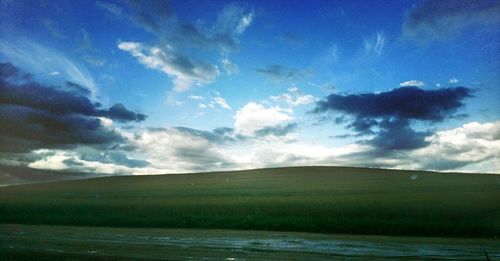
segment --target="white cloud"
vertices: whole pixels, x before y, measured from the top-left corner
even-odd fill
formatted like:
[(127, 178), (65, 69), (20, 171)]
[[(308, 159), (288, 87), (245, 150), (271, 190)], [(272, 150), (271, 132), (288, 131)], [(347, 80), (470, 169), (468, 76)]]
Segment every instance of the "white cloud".
[(39, 169), (62, 170), (66, 169), (67, 167), (62, 161), (69, 157), (68, 156), (64, 151), (55, 151), (52, 153), (46, 153), (50, 151), (46, 149), (40, 149), (42, 150), (33, 151), (34, 154), (38, 154), (40, 155), (45, 154), (49, 154), (50, 155), (46, 156), (39, 160), (32, 162), (28, 165), (29, 167)]
[(140, 43), (134, 42), (119, 42), (118, 48), (128, 52), (144, 65), (149, 68), (156, 69), (161, 71), (173, 79), (174, 89), (177, 91), (185, 91), (189, 89), (194, 85), (200, 85), (212, 83), (216, 79), (219, 74), (219, 70), (216, 66), (199, 61), (192, 60), (176, 52), (172, 46), (165, 46), (165, 48), (151, 47), (144, 46)]
[(245, 106), (238, 110), (233, 118), (235, 119), (234, 125), (236, 133), (248, 136), (252, 136), (258, 130), (267, 127), (273, 127), (289, 121), (293, 120), (293, 116), (285, 110), (279, 107), (266, 107), (261, 104), (253, 102), (248, 102)]
[(253, 12), (247, 14), (242, 16), (238, 25), (236, 29), (236, 33), (240, 34), (242, 33), (249, 27), (253, 20), (254, 15)]
[[(500, 160), (500, 121), (495, 122), (481, 123), (475, 122), (467, 123), (460, 127), (454, 129), (439, 131), (426, 139), (431, 143), (427, 147), (414, 151), (411, 155), (417, 159), (422, 159), (421, 168), (427, 169), (446, 170), (456, 170), (466, 166), (488, 161), (496, 161)], [(495, 168), (483, 169), (478, 171), (500, 173), (500, 166), (496, 164)]]
[(304, 94), (299, 88), (295, 87), (290, 87), (292, 88), (287, 89), (288, 93), (284, 93), (280, 95), (274, 96), (269, 97), (272, 101), (279, 102), (281, 101), (286, 103), (287, 105), (295, 107), (295, 106), (311, 104), (318, 100), (317, 99), (317, 98), (309, 94)]
[(213, 101), (221, 107), (225, 109), (226, 109), (230, 110), (231, 108), (227, 103), (225, 99), (221, 97), (215, 97), (214, 96)]
[(449, 84), (450, 83), (452, 84), (457, 83), (461, 81), (455, 78), (450, 78), (449, 80)]
[(422, 81), (416, 80), (410, 80), (408, 81), (407, 81), (400, 83), (400, 86), (405, 87), (411, 86), (420, 87), (424, 86), (426, 84)]
[(199, 171), (206, 171), (229, 168), (231, 164), (229, 158), (222, 155), (221, 150), (218, 145), (201, 135), (197, 135), (188, 131), (184, 131), (174, 128), (164, 128), (166, 129), (147, 130), (133, 138), (133, 140), (139, 151), (145, 154), (151, 163), (152, 167), (161, 171), (161, 173), (173, 173)]
[(238, 65), (232, 62), (227, 58), (223, 58), (221, 61), (221, 63), (224, 69), (228, 75), (230, 75), (235, 74), (239, 72), (239, 68)]
[(253, 10), (248, 10), (243, 5), (232, 3), (225, 6), (221, 12), (219, 13), (216, 28), (217, 31), (227, 33), (234, 34), (238, 35), (243, 33), (251, 24), (253, 20), (254, 16)]
[(383, 49), (385, 45), (385, 37), (384, 33), (380, 32), (377, 32), (376, 36), (372, 39), (365, 39), (364, 42), (364, 46), (365, 56), (380, 56), (382, 53)]
[(205, 97), (196, 95), (189, 95), (188, 98), (194, 100), (201, 100), (205, 99)]

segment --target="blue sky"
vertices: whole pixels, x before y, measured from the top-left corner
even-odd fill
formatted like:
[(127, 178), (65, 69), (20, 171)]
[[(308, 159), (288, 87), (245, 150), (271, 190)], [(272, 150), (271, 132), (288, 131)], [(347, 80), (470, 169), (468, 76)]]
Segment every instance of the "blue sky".
[[(285, 4), (281, 1), (22, 1), (2, 0), (0, 56), (4, 97), (0, 105), (3, 121), (0, 133), (5, 145), (1, 150), (3, 164), (26, 165), (34, 168), (63, 169), (91, 172), (137, 174), (200, 171), (298, 165), (337, 165), (475, 172), (500, 172), (500, 78), (499, 45), (500, 4), (496, 1), (295, 1)], [(54, 110), (64, 97), (83, 107)], [(27, 131), (18, 133), (12, 132), (12, 125)], [(39, 99), (34, 95), (45, 92), (46, 96)], [(74, 136), (74, 128), (82, 133)]]

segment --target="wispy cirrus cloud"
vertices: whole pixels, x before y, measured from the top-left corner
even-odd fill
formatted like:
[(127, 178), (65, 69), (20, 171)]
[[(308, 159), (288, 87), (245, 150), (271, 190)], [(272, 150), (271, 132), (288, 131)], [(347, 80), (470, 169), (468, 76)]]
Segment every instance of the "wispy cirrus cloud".
[(61, 53), (57, 51), (47, 48), (25, 38), (19, 38), (14, 40), (5, 38), (5, 39), (0, 40), (0, 54), (3, 59), (10, 62), (26, 71), (37, 75), (40, 79), (45, 75), (49, 75), (54, 74), (51, 72), (58, 72), (57, 76), (70, 81), (76, 83), (89, 89), (93, 97), (96, 97), (98, 93), (98, 89), (93, 78), (86, 68), (74, 62)]
[(173, 79), (174, 89), (177, 91), (186, 91), (193, 85), (199, 85), (212, 83), (220, 73), (216, 66), (196, 60), (192, 60), (176, 52), (173, 47), (168, 47), (164, 48), (144, 46), (143, 44), (135, 42), (120, 42), (118, 45), (119, 49), (129, 52), (133, 56), (142, 64), (149, 68), (161, 71)]

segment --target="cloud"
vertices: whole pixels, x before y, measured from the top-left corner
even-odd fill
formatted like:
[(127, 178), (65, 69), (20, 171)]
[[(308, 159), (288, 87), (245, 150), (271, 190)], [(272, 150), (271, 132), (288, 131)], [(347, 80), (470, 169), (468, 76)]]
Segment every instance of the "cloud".
[[(120, 104), (116, 104), (108, 109), (101, 108), (100, 104), (92, 102), (88, 97), (82, 95), (82, 87), (69, 81), (65, 86), (47, 86), (33, 81), (23, 82), (18, 81), (12, 82), (8, 79), (20, 73), (18, 69), (15, 74), (11, 72), (9, 76), (0, 79), (0, 126), (0, 151), (13, 152), (24, 152), (40, 148), (69, 148), (80, 144), (100, 147), (124, 141), (123, 137), (113, 129), (106, 127), (103, 123), (102, 117), (123, 122), (138, 121), (144, 120), (146, 116), (142, 114), (130, 111)], [(0, 68), (16, 68), (10, 64), (2, 64)]]
[(5, 63), (0, 63), (0, 77), (3, 78), (9, 78), (18, 77), (20, 73), (20, 70), (9, 62)]
[(188, 97), (189, 99), (198, 100), (204, 100), (205, 98), (206, 97), (195, 95), (189, 95)]
[(271, 100), (277, 102), (283, 102), (290, 106), (294, 107), (297, 106), (310, 104), (316, 102), (317, 98), (312, 95), (303, 93), (299, 88), (295, 87), (292, 87), (287, 89), (288, 92), (280, 95), (270, 97)]
[(100, 116), (102, 116), (122, 122), (129, 122), (134, 121), (138, 122), (143, 121), (148, 117), (144, 114), (132, 111), (127, 109), (124, 105), (120, 103), (116, 103), (107, 110), (102, 111)]
[(280, 107), (266, 107), (261, 104), (253, 102), (249, 102), (243, 107), (237, 111), (234, 117), (234, 125), (236, 133), (247, 136), (252, 136), (259, 130), (268, 127), (274, 127), (278, 126), (283, 123), (293, 120), (293, 116)]
[(142, 64), (150, 68), (161, 71), (173, 79), (174, 87), (175, 91), (187, 91), (193, 84), (196, 85), (207, 84), (213, 82), (219, 73), (217, 67), (203, 62), (202, 61), (192, 60), (176, 52), (172, 46), (166, 46), (165, 48), (153, 47), (148, 47), (136, 42), (119, 42), (118, 48), (128, 52), (138, 60)]
[(463, 106), (463, 99), (472, 96), (472, 90), (466, 87), (446, 88), (434, 90), (423, 90), (416, 87), (403, 87), (385, 92), (345, 95), (331, 94), (324, 100), (317, 102), (314, 113), (323, 113), (333, 111), (354, 117), (347, 127), (355, 131), (360, 135), (376, 135), (371, 139), (363, 141), (377, 148), (383, 153), (395, 150), (410, 150), (419, 148), (427, 145), (425, 138), (430, 133), (414, 131), (410, 125), (411, 121), (420, 121), (433, 123), (442, 121), (453, 116), (458, 109)]
[(175, 14), (168, 1), (127, 1), (127, 9), (114, 4), (98, 2), (97, 6), (119, 18), (126, 18), (147, 31), (151, 32), (156, 36), (158, 43), (151, 48), (141, 43), (123, 41), (117, 46), (121, 49), (130, 52), (142, 64), (149, 68), (161, 70), (174, 80), (174, 89), (178, 91), (184, 91), (195, 85), (202, 85), (212, 83), (219, 75), (219, 71), (214, 62), (204, 61), (190, 56), (192, 48), (197, 49), (200, 54), (215, 50), (220, 53), (222, 66), (229, 75), (238, 72), (238, 66), (229, 60), (229, 53), (239, 49), (238, 37), (251, 25), (254, 18), (254, 11), (242, 4), (232, 3), (226, 5), (218, 15), (217, 20), (213, 26), (207, 26), (202, 22), (192, 23), (180, 20)]
[(115, 4), (106, 2), (96, 1), (96, 6), (101, 9), (113, 15), (114, 17), (119, 18), (123, 18), (124, 14), (124, 9), (119, 6)]
[(152, 166), (167, 173), (219, 170), (236, 168), (230, 158), (226, 157), (222, 154), (220, 146), (216, 143), (218, 138), (212, 133), (185, 128), (160, 128), (158, 129), (150, 129), (138, 135), (134, 138), (134, 142), (140, 151), (147, 155), (148, 160), (151, 162)]
[(308, 71), (304, 71), (294, 68), (289, 68), (278, 64), (270, 65), (266, 67), (262, 68), (256, 69), (256, 71), (270, 80), (276, 83), (294, 83), (298, 81), (302, 80), (310, 74)]
[(254, 16), (254, 12), (247, 7), (241, 4), (234, 3), (230, 3), (224, 7), (218, 16), (216, 27), (216, 32), (223, 34), (234, 34), (238, 35), (244, 33), (246, 29), (250, 26), (253, 20)]
[(493, 31), (500, 21), (498, 14), (500, 11), (500, 2), (496, 1), (477, 1), (433, 0), (424, 0), (415, 5), (412, 9), (409, 10), (406, 16), (402, 27), (403, 35), (421, 41), (426, 41), (443, 40), (458, 34), (470, 26), (477, 25), (481, 25), (484, 31), (491, 27)]
[(255, 136), (259, 137), (270, 136), (268, 135), (280, 136), (284, 136), (290, 133), (296, 129), (298, 125), (298, 124), (294, 122), (295, 123), (290, 123), (285, 125), (281, 125), (269, 127), (265, 127), (256, 131), (255, 132)]
[(89, 89), (89, 90), (94, 98), (98, 91), (93, 78), (85, 68), (72, 61), (65, 56), (58, 52), (41, 46), (29, 40), (22, 38), (18, 38), (13, 40), (5, 39), (0, 40), (0, 54), (6, 59), (25, 71), (35, 74), (47, 75), (51, 72), (59, 72), (58, 76), (85, 87)]
[(123, 6), (118, 4), (98, 1), (96, 2), (96, 6), (100, 9), (111, 15), (113, 17), (117, 19), (124, 19), (129, 21), (145, 30), (159, 35), (163, 34), (166, 28), (174, 22), (174, 11), (169, 1), (147, 1), (125, 0)]
[(358, 65), (365, 63), (381, 55), (385, 46), (385, 34), (382, 32), (377, 32), (373, 37), (364, 39), (362, 52), (359, 56), (355, 61), (355, 64)]
[(221, 63), (224, 69), (228, 75), (230, 75), (235, 74), (239, 72), (239, 68), (238, 65), (232, 62), (227, 58), (223, 58), (221, 61)]
[(85, 161), (98, 162), (108, 164), (112, 164), (129, 167), (130, 168), (142, 168), (150, 166), (150, 162), (145, 160), (131, 159), (125, 154), (121, 152), (115, 151), (110, 151), (108, 152), (98, 152), (83, 154), (81, 154), (79, 158), (69, 158), (70, 162), (66, 161), (65, 163), (69, 163), (83, 165), (85, 164), (79, 161)]
[(214, 96), (213, 101), (221, 107), (225, 109), (226, 109), (230, 110), (231, 108), (227, 103), (225, 99), (221, 97), (215, 97)]
[(500, 173), (500, 165), (497, 163), (500, 158), (500, 121), (483, 123), (471, 122), (454, 129), (439, 131), (427, 138), (430, 145), (414, 152), (413, 156), (421, 162), (422, 168), (438, 170), (451, 170), (463, 167), (469, 165), (488, 161), (490, 164), (496, 161), (497, 165), (490, 165), (491, 169), (484, 169), (481, 171)]
[(68, 91), (68, 92), (83, 96), (90, 96), (91, 94), (91, 92), (86, 88), (85, 87), (78, 84), (74, 83), (70, 81), (66, 81), (64, 86), (61, 89)]
[(449, 83), (454, 84), (460, 82), (458, 79), (454, 78), (450, 78), (449, 81)]
[(405, 87), (411, 87), (409, 86), (417, 87), (421, 87), (425, 85), (425, 83), (421, 81), (417, 80), (410, 80), (408, 81), (402, 82), (401, 81), (400, 86)]

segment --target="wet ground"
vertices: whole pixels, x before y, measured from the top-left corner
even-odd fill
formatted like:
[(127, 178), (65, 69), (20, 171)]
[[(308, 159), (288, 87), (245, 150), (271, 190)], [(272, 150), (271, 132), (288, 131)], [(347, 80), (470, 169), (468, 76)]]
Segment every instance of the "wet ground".
[(423, 238), (376, 236), (338, 235), (286, 232), (184, 229), (105, 228), (98, 227), (33, 226), (28, 225), (0, 225), (0, 257), (2, 252), (10, 259), (34, 259), (87, 260), (100, 259), (104, 260), (147, 259), (180, 260), (322, 260), (343, 259), (366, 260), (396, 260), (400, 259), (421, 260), (444, 259), (453, 260), (488, 260), (500, 260), (500, 240), (496, 239)]

